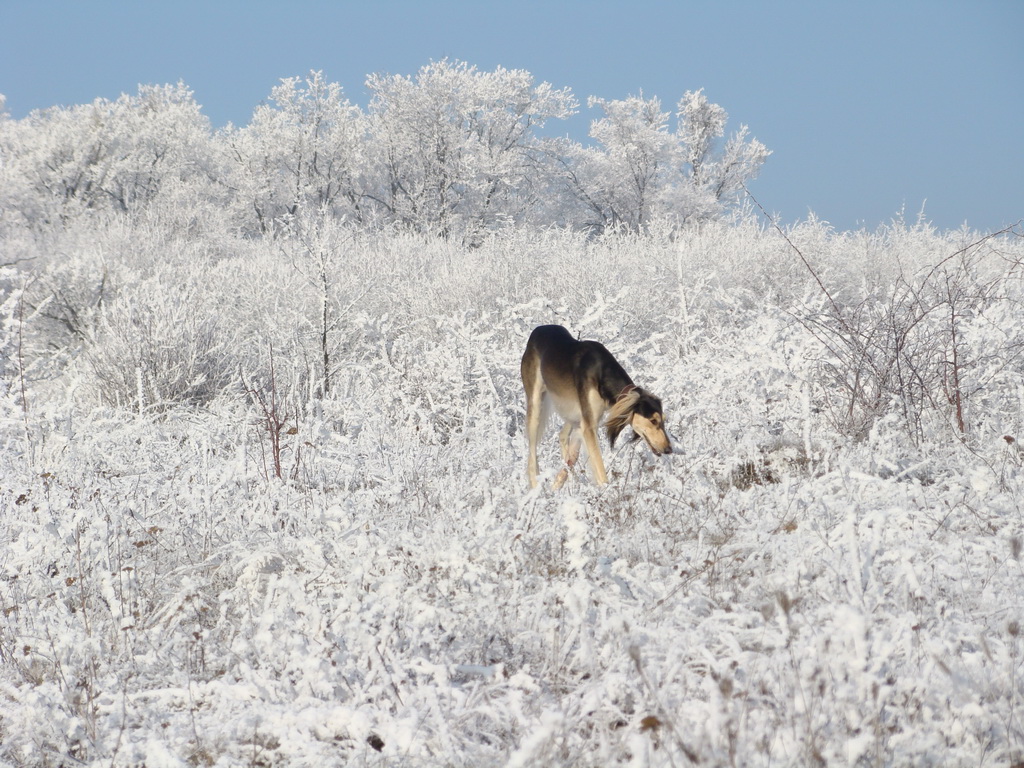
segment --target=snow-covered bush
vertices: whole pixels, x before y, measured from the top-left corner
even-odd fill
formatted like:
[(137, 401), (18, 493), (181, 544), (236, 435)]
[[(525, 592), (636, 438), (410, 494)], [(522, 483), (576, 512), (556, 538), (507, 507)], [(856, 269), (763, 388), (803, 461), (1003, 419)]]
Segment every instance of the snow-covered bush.
[[(828, 351), (820, 366), (830, 395), (827, 406), (834, 422), (845, 434), (862, 439), (878, 420), (895, 412), (915, 439), (950, 429), (963, 436), (976, 430), (993, 431), (992, 393), (1014, 389), (1024, 353), (1018, 324), (1005, 321), (1022, 310), (1022, 263), (1018, 254), (1004, 250), (1002, 241), (963, 232), (926, 237), (928, 249), (909, 258), (901, 252), (899, 240), (909, 239), (906, 230), (895, 226), (887, 231), (894, 260), (900, 265), (888, 282), (879, 273), (865, 275), (861, 287), (820, 275), (809, 267), (820, 287), (802, 313), (803, 323)], [(936, 262), (931, 259), (943, 246), (946, 250)]]
[[(842, 366), (816, 322), (829, 311), (828, 299), (777, 233), (749, 224), (706, 223), (685, 233), (586, 239), (570, 233), (504, 232), (469, 250), (415, 235), (373, 236), (330, 228), (260, 240), (176, 243), (152, 225), (103, 240), (103, 261), (118, 278), (93, 314), (84, 341), (48, 336), (79, 350), (38, 378), (33, 360), (51, 355), (41, 344), (23, 346), (27, 398), (10, 386), (3, 395), (0, 664), (4, 689), (2, 759), (25, 766), (60, 762), (238, 764), (644, 764), (969, 763), (980, 754), (1005, 763), (1022, 757), (1020, 611), (1004, 598), (1021, 589), (1021, 374), (1015, 323), (1021, 242), (1014, 234), (969, 250), (936, 282), (934, 252), (953, 254), (946, 235), (916, 235), (924, 247), (901, 251), (902, 268), (886, 290), (883, 260), (860, 282), (837, 268), (874, 240), (810, 223), (790, 234), (826, 277), (842, 312), (887, 301), (909, 286), (974, 286), (955, 295), (967, 410), (980, 416), (964, 434), (908, 424), (898, 409), (882, 410), (855, 443), (833, 410), (850, 393), (822, 370)], [(613, 483), (602, 490), (575, 474), (561, 493), (525, 492), (519, 355), (532, 325), (555, 321), (606, 343), (638, 381), (663, 396), (677, 453), (661, 460), (628, 443), (607, 456)], [(8, 281), (3, 350), (50, 332)], [(542, 446), (542, 470), (557, 471), (557, 442), (551, 434)], [(922, 413), (949, 425), (950, 404), (924, 400)], [(912, 302), (949, 308), (949, 295), (921, 289)], [(276, 439), (255, 392), (275, 406)], [(331, 387), (322, 387), (326, 347)]]
[(106, 404), (140, 412), (182, 405), (193, 406), (206, 404), (222, 392), (237, 375), (237, 362), (231, 354), (230, 337), (222, 328), (210, 305), (204, 306), (194, 285), (170, 285), (154, 278), (122, 289), (117, 297), (102, 309), (88, 337), (84, 357), (90, 380), (100, 399)]

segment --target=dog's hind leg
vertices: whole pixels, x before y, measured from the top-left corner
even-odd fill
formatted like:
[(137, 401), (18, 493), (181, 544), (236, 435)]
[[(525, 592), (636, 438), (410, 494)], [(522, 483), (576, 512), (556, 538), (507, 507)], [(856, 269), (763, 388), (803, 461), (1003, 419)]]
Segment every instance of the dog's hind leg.
[(538, 470), (537, 449), (546, 421), (546, 400), (543, 380), (541, 375), (539, 355), (533, 346), (531, 337), (521, 363), (521, 376), (526, 398), (526, 429), (528, 444), (528, 454), (527, 471), (530, 488), (535, 488), (538, 483)]
[(533, 391), (527, 393), (527, 407), (526, 422), (528, 442), (528, 465), (527, 470), (530, 487), (534, 489), (538, 484), (539, 467), (537, 455), (538, 445), (543, 435), (548, 416), (549, 405), (545, 393), (538, 387)]

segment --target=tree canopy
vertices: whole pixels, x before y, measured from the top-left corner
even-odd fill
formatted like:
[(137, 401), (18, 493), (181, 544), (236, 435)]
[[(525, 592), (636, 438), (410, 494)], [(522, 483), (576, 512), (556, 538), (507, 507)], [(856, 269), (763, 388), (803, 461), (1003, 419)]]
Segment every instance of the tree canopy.
[(557, 226), (594, 232), (642, 230), (656, 220), (674, 225), (719, 216), (733, 204), (744, 183), (755, 177), (770, 152), (743, 127), (726, 137), (727, 112), (699, 91), (685, 93), (671, 116), (657, 99), (639, 95), (616, 101), (591, 97), (587, 105), (603, 114), (591, 123), (589, 144), (553, 135), (546, 125), (573, 116), (581, 106), (569, 88), (557, 88), (519, 69), (480, 70), (468, 63), (444, 60), (423, 66), (415, 75), (371, 74), (366, 81), (371, 97), (365, 109), (349, 102), (340, 84), (328, 82), (320, 71), (281, 80), (245, 126), (214, 130), (186, 85), (141, 85), (135, 95), (37, 111), (19, 121), (0, 115), (0, 208), (32, 225), (66, 219), (91, 210), (113, 210), (129, 215), (188, 207), (193, 216), (214, 208), (236, 228), (259, 235), (274, 231), (297, 215), (327, 215), (364, 228), (394, 228), (475, 243), (488, 233), (509, 225)]

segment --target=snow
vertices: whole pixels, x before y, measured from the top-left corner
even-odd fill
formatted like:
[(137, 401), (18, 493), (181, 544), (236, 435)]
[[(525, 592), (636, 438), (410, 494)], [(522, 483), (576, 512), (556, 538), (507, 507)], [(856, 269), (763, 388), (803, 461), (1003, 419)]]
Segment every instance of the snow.
[[(598, 239), (516, 234), (470, 249), (398, 235), (353, 241), (330, 300), (341, 309), (362, 292), (361, 304), (333, 329), (338, 368), (330, 394), (317, 397), (307, 366), (319, 358), (309, 323), (317, 296), (293, 282), (267, 307), (248, 290), (287, 268), (276, 245), (234, 242), (232, 256), (210, 267), (167, 252), (160, 280), (208, 268), (231, 279), (189, 282), (197, 313), (217, 305), (237, 365), (268, 394), (268, 338), (274, 339), (283, 477), (274, 475), (267, 419), (237, 380), (200, 404), (152, 401), (147, 382), (102, 380), (93, 364), (116, 327), (97, 332), (91, 350), (54, 358), (43, 343), (57, 332), (40, 317), (19, 327), (14, 289), (6, 294), (3, 349), (28, 351), (26, 413), (18, 384), (0, 399), (0, 762), (13, 765), (688, 765), (1011, 765), (1024, 759), (1022, 640), (1024, 566), (1012, 542), (1024, 535), (1022, 455), (1002, 435), (1021, 433), (1020, 363), (1002, 327), (981, 331), (961, 352), (979, 359), (968, 435), (958, 435), (943, 400), (868, 414), (866, 401), (849, 401), (820, 326), (798, 320), (813, 315), (813, 286), (772, 235), (748, 224), (720, 224), (671, 238)], [(558, 464), (556, 430), (549, 428), (540, 459), (549, 483), (527, 490), (519, 357), (531, 326), (551, 320), (608, 345), (635, 379), (663, 398), (676, 453), (656, 459), (638, 442), (605, 449), (611, 483), (597, 488), (579, 468), (560, 492), (549, 489)], [(815, 231), (791, 237), (822, 244), (818, 256), (838, 282), (855, 254), (899, 240)], [(147, 302), (158, 333), (163, 302), (177, 300), (146, 280), (125, 280), (116, 301)], [(1000, 243), (999, 259), (1021, 262), (1020, 239)], [(1020, 284), (1007, 279), (997, 301), (1020, 304)], [(932, 233), (921, 263), (951, 243)], [(111, 247), (126, 272), (148, 270)], [(997, 378), (986, 366), (1006, 355)]]

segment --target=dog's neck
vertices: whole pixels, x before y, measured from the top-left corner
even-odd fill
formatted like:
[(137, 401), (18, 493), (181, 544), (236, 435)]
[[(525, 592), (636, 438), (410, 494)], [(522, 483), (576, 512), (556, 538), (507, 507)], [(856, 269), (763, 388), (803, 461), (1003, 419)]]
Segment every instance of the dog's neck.
[(619, 365), (606, 367), (603, 373), (603, 378), (599, 383), (601, 395), (609, 406), (616, 401), (636, 388), (632, 380)]

